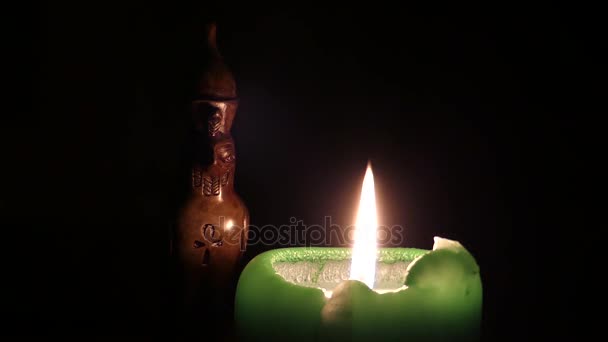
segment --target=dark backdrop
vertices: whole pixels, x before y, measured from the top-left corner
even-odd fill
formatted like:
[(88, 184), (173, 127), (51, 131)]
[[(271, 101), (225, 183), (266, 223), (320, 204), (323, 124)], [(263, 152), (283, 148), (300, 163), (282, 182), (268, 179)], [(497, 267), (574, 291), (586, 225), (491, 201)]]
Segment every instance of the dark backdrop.
[[(363, 172), (368, 159), (374, 163), (381, 223), (404, 225), (407, 246), (431, 248), (434, 235), (457, 239), (473, 253), (481, 267), (484, 286), (484, 335), (487, 340), (521, 338), (535, 334), (564, 333), (570, 329), (554, 319), (570, 318), (574, 284), (551, 280), (570, 265), (569, 258), (555, 258), (554, 251), (576, 245), (579, 203), (574, 193), (585, 176), (579, 172), (587, 149), (581, 147), (591, 110), (584, 106), (597, 94), (592, 81), (599, 65), (594, 54), (599, 24), (592, 12), (552, 7), (446, 8), (425, 12), (409, 8), (356, 6), (265, 9), (222, 5), (144, 5), (128, 8), (108, 8), (84, 4), (46, 5), (22, 10), (28, 20), (15, 26), (16, 63), (6, 66), (18, 74), (11, 86), (18, 109), (6, 114), (2, 137), (3, 159), (1, 205), (3, 263), (6, 327), (15, 332), (157, 335), (171, 331), (167, 237), (175, 207), (181, 147), (196, 79), (202, 63), (203, 24), (212, 19), (218, 22), (218, 43), (236, 78), (241, 102), (233, 131), (238, 153), (236, 189), (248, 205), (254, 226), (287, 224), (292, 216), (313, 224), (322, 224), (324, 215), (332, 215), (336, 224), (348, 224), (352, 221)], [(246, 261), (267, 247), (256, 246), (247, 251)]]

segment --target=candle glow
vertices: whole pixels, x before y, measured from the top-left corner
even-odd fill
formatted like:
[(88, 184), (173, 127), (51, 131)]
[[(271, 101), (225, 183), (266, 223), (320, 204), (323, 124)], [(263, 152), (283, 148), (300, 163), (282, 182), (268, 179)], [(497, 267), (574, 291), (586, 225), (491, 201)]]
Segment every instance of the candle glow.
[(432, 250), (413, 248), (377, 248), (378, 223), (373, 173), (369, 164), (364, 177), (355, 224), (353, 248), (296, 247), (271, 250), (256, 256), (246, 267), (240, 277), (235, 300), (235, 316), (239, 332), (250, 341), (266, 341), (279, 330), (289, 341), (414, 341), (478, 341), (482, 302), (482, 288), (478, 265), (472, 255), (457, 241), (436, 237)]
[(356, 217), (354, 242), (350, 275), (349, 279), (363, 282), (372, 290), (374, 286), (377, 252), (377, 244), (376, 237), (378, 224), (374, 183), (373, 172), (370, 164), (368, 164), (362, 187), (358, 211)]

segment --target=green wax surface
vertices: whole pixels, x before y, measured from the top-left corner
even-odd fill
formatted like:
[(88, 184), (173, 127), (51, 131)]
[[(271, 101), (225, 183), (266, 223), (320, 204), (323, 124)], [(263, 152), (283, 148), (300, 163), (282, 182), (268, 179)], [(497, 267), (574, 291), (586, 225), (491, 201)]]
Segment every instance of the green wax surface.
[(273, 250), (260, 254), (249, 263), (241, 275), (237, 289), (235, 305), (235, 317), (240, 336), (247, 340), (328, 341), (357, 340), (392, 341), (468, 341), (478, 339), (481, 314), (482, 289), (478, 266), (471, 254), (456, 241), (438, 238), (432, 251), (409, 248), (379, 248), (377, 264), (410, 263), (404, 276), (406, 288), (400, 291), (380, 294), (375, 292), (359, 281), (349, 280), (342, 281), (334, 288), (331, 298), (327, 298), (322, 290), (311, 285), (301, 286), (285, 279), (272, 265), (278, 264), (293, 263), (295, 267), (303, 262), (311, 265), (312, 273), (309, 278), (312, 283), (325, 263), (350, 260), (352, 251), (347, 248), (289, 248)]

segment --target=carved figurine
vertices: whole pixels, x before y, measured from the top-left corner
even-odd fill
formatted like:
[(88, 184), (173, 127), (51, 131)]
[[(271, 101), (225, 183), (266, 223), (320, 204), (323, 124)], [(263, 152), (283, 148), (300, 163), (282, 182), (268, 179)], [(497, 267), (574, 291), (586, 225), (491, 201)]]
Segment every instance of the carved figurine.
[(234, 180), (236, 159), (234, 143), (230, 131), (236, 112), (238, 101), (236, 95), (235, 81), (230, 71), (223, 62), (216, 45), (216, 29), (214, 24), (208, 28), (208, 67), (204, 70), (198, 90), (198, 97), (192, 103), (192, 132), (194, 136), (191, 160), (191, 192), (180, 213), (174, 238), (173, 248), (180, 264), (183, 277), (183, 299), (193, 306), (199, 305), (202, 297), (213, 297), (219, 294), (205, 292), (226, 289), (232, 280), (238, 262), (246, 247), (249, 218), (247, 207), (234, 191)]

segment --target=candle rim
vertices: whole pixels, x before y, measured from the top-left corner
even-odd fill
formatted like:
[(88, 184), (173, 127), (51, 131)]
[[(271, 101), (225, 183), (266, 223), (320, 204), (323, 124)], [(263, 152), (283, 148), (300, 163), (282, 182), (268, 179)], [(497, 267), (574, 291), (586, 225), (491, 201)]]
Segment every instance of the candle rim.
[[(268, 258), (271, 265), (280, 262), (289, 262), (312, 261), (316, 262), (323, 261), (340, 261), (347, 260), (352, 258), (352, 249), (345, 247), (293, 247), (289, 248), (279, 248), (264, 252), (255, 258)], [(389, 264), (402, 261), (411, 262), (417, 258), (431, 251), (426, 249), (398, 247), (394, 248), (385, 247), (387, 248), (378, 248), (377, 262)]]
[[(288, 283), (299, 287), (319, 289), (326, 294), (331, 291), (341, 282), (347, 280), (350, 274), (350, 267), (344, 268), (346, 266), (350, 266), (352, 258), (352, 249), (348, 248), (298, 247), (300, 248), (283, 248), (273, 250), (273, 254), (265, 262), (269, 263), (275, 274)], [(408, 266), (421, 256), (427, 254), (429, 250), (410, 248), (382, 248), (377, 251), (376, 261), (382, 272), (376, 274), (374, 285), (371, 289), (381, 294), (395, 292), (403, 289)], [(326, 267), (331, 267), (327, 272)], [(403, 278), (400, 282), (398, 278)]]

